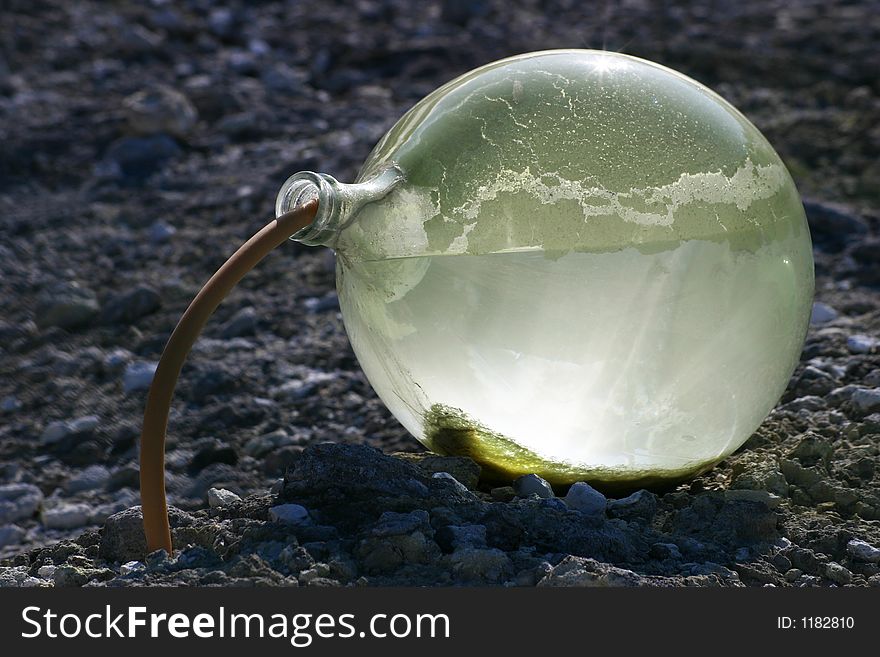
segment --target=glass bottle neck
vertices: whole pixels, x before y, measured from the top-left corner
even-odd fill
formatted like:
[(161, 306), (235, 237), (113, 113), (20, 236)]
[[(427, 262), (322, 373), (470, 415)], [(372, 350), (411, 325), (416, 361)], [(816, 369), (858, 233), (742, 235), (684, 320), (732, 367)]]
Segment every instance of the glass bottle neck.
[(328, 174), (305, 171), (296, 173), (285, 181), (276, 199), (275, 213), (277, 217), (312, 199), (318, 199), (318, 211), (312, 223), (295, 234), (290, 238), (302, 243), (313, 246), (321, 245), (335, 248), (340, 232), (356, 219), (356, 215), (364, 205), (382, 199), (405, 177), (400, 168), (392, 164), (382, 169), (368, 179), (358, 183), (350, 184), (341, 183)]

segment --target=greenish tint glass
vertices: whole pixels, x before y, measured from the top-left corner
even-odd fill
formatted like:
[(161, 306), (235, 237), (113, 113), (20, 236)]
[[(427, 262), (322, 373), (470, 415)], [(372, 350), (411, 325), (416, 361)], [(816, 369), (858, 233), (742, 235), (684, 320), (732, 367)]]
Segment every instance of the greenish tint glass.
[(304, 193), (319, 195), (319, 217), (298, 239), (333, 246), (337, 252), (337, 284), (346, 328), (361, 365), (379, 396), (412, 434), (435, 452), (468, 454), (501, 479), (533, 471), (560, 485), (582, 479), (613, 488), (685, 478), (715, 463), (744, 443), (780, 397), (796, 364), (805, 337), (813, 290), (813, 265), (809, 232), (798, 193), (782, 161), (757, 129), (731, 105), (699, 83), (659, 65), (617, 53), (571, 50), (533, 53), (492, 63), (455, 79), (416, 104), (378, 143), (352, 186), (320, 174), (296, 174), (283, 187), (276, 210), (282, 212)]

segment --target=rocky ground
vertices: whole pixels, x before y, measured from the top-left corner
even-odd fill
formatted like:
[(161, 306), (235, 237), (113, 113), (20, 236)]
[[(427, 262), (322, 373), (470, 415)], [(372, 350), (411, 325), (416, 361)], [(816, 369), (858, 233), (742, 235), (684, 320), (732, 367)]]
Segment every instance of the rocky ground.
[[(832, 586), (880, 584), (880, 156), (880, 2), (603, 3), (470, 1), (234, 2), (196, 0), (113, 3), (9, 0), (0, 21), (0, 553), (0, 584), (45, 586), (179, 584), (380, 585), (384, 584)], [(427, 456), (380, 404), (361, 372), (345, 337), (334, 289), (332, 254), (290, 243), (270, 256), (219, 309), (184, 370), (170, 425), (168, 467), (177, 554), (144, 556), (137, 496), (136, 444), (146, 389), (164, 342), (192, 295), (233, 249), (271, 216), (275, 193), (290, 172), (311, 168), (349, 181), (375, 142), (407, 108), (446, 79), (510, 53), (567, 46), (618, 49), (672, 66), (716, 88), (749, 116), (780, 151), (804, 195), (815, 245), (818, 300), (803, 357), (780, 404), (745, 446), (718, 467), (684, 486), (611, 500), (582, 485), (560, 498), (532, 478), (492, 490), (471, 461)]]

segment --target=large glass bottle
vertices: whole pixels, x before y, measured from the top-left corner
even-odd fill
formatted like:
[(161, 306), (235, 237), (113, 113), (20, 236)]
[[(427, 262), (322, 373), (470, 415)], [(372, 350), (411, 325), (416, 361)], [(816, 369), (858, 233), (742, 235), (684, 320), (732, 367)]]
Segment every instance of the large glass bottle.
[(533, 53), (492, 63), (453, 80), (418, 103), (384, 136), (365, 163), (354, 185), (344, 185), (323, 174), (299, 173), (287, 180), (277, 200), (278, 214), (310, 196), (319, 197), (318, 217), (294, 239), (332, 247), (337, 253), (337, 283), (345, 325), (357, 357), (379, 397), (414, 436), (435, 452), (469, 455), (500, 480), (532, 471), (559, 485), (583, 479), (608, 488), (624, 488), (687, 477), (716, 463), (746, 441), (780, 397), (798, 360), (808, 323), (813, 287), (811, 243), (802, 204), (786, 168), (770, 144), (742, 114), (702, 84), (659, 65), (617, 53), (571, 50)]

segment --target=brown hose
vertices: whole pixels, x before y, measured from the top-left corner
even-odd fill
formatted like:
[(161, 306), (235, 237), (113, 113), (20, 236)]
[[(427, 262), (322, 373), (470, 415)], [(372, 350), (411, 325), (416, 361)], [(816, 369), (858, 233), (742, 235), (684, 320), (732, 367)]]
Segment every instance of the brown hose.
[(173, 553), (166, 498), (164, 470), (165, 440), (172, 396), (182, 367), (190, 350), (210, 316), (234, 286), (271, 251), (314, 220), (317, 210), (317, 200), (312, 200), (280, 216), (261, 229), (236, 251), (209, 280), (199, 292), (184, 313), (165, 346), (152, 382), (146, 404), (140, 447), (140, 487), (145, 536), (148, 552), (164, 548), (168, 553)]

